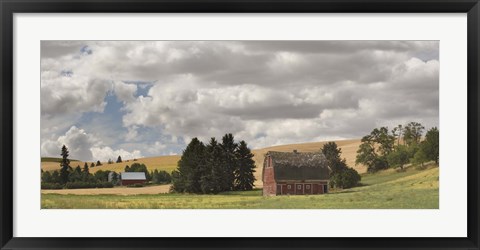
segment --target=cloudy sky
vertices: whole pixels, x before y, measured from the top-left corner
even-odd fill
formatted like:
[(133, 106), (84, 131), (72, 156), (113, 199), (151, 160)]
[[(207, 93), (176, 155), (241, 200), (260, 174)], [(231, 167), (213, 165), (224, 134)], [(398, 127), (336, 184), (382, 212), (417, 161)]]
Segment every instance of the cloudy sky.
[(422, 122), (427, 128), (438, 126), (439, 108), (439, 46), (437, 41), (157, 41), (42, 41), (41, 47), (41, 156), (59, 156), (61, 144), (68, 145), (72, 158), (91, 161), (114, 159), (119, 155), (124, 159), (180, 153), (193, 136), (205, 141), (212, 137), (220, 137), (226, 133), (233, 133), (237, 140), (244, 140), (253, 148), (292, 143), (354, 138), (359, 138), (380, 126), (393, 126), (413, 121)]

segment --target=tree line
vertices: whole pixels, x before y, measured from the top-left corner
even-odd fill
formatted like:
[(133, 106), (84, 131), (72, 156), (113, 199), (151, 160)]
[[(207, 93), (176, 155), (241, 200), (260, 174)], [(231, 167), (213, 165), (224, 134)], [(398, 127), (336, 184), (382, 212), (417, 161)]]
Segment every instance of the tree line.
[(439, 131), (437, 127), (433, 127), (427, 131), (425, 137), (422, 139), (425, 128), (423, 125), (417, 122), (410, 122), (404, 126), (399, 125), (391, 130), (386, 127), (375, 128), (369, 135), (364, 136), (361, 140), (361, 144), (357, 152), (356, 164), (363, 164), (367, 166), (367, 172), (374, 172), (392, 167), (402, 169), (406, 164), (410, 163), (423, 166), (425, 162), (433, 161), (438, 165), (439, 157)]
[(252, 154), (245, 141), (235, 142), (232, 134), (224, 134), (221, 144), (213, 137), (207, 145), (195, 138), (192, 139), (183, 152), (182, 156), (178, 163), (177, 169), (172, 172), (172, 191), (179, 192), (207, 194), (214, 194), (226, 191), (243, 190), (252, 190), (254, 186), (255, 176), (254, 178), (255, 164)]
[[(61, 151), (62, 158), (60, 164), (60, 171), (56, 170), (52, 172), (41, 170), (41, 183), (42, 189), (65, 189), (86, 188), (110, 188), (117, 185), (120, 185), (120, 174), (112, 171), (97, 170), (94, 174), (89, 172), (91, 168), (95, 167), (94, 162), (89, 166), (86, 161), (82, 169), (79, 165), (73, 169), (70, 165), (69, 154), (68, 148), (63, 144)], [(150, 182), (154, 184), (166, 184), (171, 183), (171, 176), (168, 172), (155, 170), (149, 172), (145, 164), (134, 163), (130, 166), (126, 165), (125, 172), (144, 172), (146, 176), (147, 182)], [(120, 155), (116, 162), (122, 162)], [(101, 164), (98, 160), (96, 166), (101, 166)], [(111, 178), (109, 180), (109, 174)]]
[[(61, 150), (61, 154), (62, 158), (60, 164), (60, 171), (55, 170), (51, 173), (48, 171), (41, 171), (41, 183), (42, 189), (60, 189), (65, 188), (69, 189), (76, 188), (109, 188), (114, 187), (112, 183), (108, 181), (108, 175), (109, 171), (105, 171), (99, 170), (94, 174), (90, 173), (90, 168), (86, 161), (82, 169), (79, 165), (75, 168), (70, 167), (70, 160), (68, 159), (69, 153), (68, 149), (64, 144)], [(92, 162), (92, 168), (94, 165)]]

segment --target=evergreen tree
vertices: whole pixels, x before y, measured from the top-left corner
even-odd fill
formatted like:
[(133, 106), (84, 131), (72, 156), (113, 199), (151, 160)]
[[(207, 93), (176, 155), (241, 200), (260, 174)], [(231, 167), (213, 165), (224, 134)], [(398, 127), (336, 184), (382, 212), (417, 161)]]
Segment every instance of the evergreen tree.
[(55, 183), (62, 183), (62, 180), (58, 171), (56, 169), (52, 174), (51, 179), (52, 181), (50, 182)]
[(101, 162), (98, 160), (97, 161), (96, 166), (102, 166)]
[(201, 188), (202, 192), (207, 194), (211, 193), (216, 194), (220, 192), (228, 190), (229, 186), (225, 177), (226, 175), (226, 166), (224, 153), (222, 147), (218, 143), (215, 138), (212, 137), (209, 144), (206, 147), (206, 154), (205, 174), (201, 176), (200, 180)]
[(60, 180), (61, 184), (64, 184), (68, 182), (69, 173), (70, 165), (70, 160), (68, 159), (69, 153), (68, 148), (64, 145), (63, 145), (61, 150), (61, 154), (62, 158), (60, 165), (61, 166), (60, 175)]
[(246, 142), (242, 140), (238, 146), (235, 152), (237, 162), (236, 164), (236, 168), (234, 173), (235, 177), (235, 190), (252, 190), (254, 186), (255, 178), (254, 174), (255, 172), (255, 163), (253, 159), (253, 155), (248, 147)]
[(224, 158), (223, 162), (225, 163), (225, 185), (224, 183), (225, 190), (233, 190), (234, 188), (235, 177), (235, 173), (234, 173), (237, 168), (237, 161), (235, 152), (238, 146), (238, 144), (234, 142), (234, 138), (232, 134), (230, 132), (229, 134), (225, 134), (223, 138), (222, 139), (222, 144), (220, 145), (223, 150), (224, 155), (223, 153)]
[(52, 174), (51, 176), (50, 172), (46, 171), (47, 172), (43, 172), (41, 176), (41, 181), (44, 183), (52, 183), (53, 181)]
[(90, 166), (90, 168), (96, 167), (94, 166), (96, 165), (92, 162)]
[(89, 173), (89, 167), (87, 162), (84, 163), (84, 168), (83, 166), (82, 172), (88, 175)]
[(341, 150), (337, 145), (335, 142), (329, 142), (325, 144), (324, 145), (321, 150), (324, 155), (326, 158), (331, 169), (332, 170), (331, 175), (343, 171), (346, 167), (347, 169), (346, 161), (345, 159), (341, 159)]
[(116, 163), (121, 163), (122, 161), (122, 159), (120, 155), (119, 155), (117, 159)]
[(125, 168), (124, 171), (125, 172), (130, 172), (130, 168), (127, 164)]
[(438, 164), (439, 158), (439, 130), (435, 127), (434, 127), (429, 130), (428, 130), (426, 134), (425, 139), (422, 144), (424, 144), (422, 146), (424, 149), (424, 151), (428, 160), (433, 160), (437, 164)]
[(87, 161), (86, 163), (85, 161), (84, 166), (82, 170), (82, 178), (84, 182), (88, 182), (89, 180), (90, 173), (89, 172), (89, 167)]
[(172, 190), (177, 192), (200, 193), (202, 192), (200, 180), (205, 173), (205, 163), (206, 159), (205, 152), (206, 149), (204, 144), (196, 138), (193, 138), (186, 148), (183, 152), (182, 156), (178, 163), (177, 169), (172, 173), (172, 177), (173, 181)]
[(349, 168), (347, 164), (346, 165), (346, 160), (341, 158), (341, 150), (335, 142), (328, 142), (323, 146), (321, 150), (325, 157), (332, 171), (330, 173), (330, 184), (332, 187), (343, 188), (350, 188), (358, 185), (361, 179), (361, 178), (357, 171), (352, 168)]

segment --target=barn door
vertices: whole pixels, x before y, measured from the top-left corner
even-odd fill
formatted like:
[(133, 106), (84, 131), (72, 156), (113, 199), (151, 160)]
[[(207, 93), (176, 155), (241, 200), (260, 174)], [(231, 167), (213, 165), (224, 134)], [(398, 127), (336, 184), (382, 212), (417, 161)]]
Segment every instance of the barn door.
[(294, 190), (295, 186), (294, 188), (295, 185), (290, 183), (283, 186), (285, 187), (284, 194), (295, 194), (295, 188)]
[(304, 187), (304, 193), (307, 194), (312, 194), (312, 184), (305, 184)]
[(295, 186), (295, 194), (299, 195), (303, 195), (304, 193), (304, 184), (300, 183), (296, 183)]
[(276, 195), (281, 195), (282, 193), (282, 185), (278, 184), (276, 186)]

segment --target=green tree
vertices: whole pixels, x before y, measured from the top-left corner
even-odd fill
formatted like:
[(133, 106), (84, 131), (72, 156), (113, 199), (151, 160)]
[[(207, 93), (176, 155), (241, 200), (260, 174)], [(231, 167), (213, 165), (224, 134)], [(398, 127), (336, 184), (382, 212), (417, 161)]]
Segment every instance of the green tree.
[(218, 142), (212, 137), (209, 143), (206, 147), (206, 154), (205, 174), (202, 175), (200, 179), (201, 189), (203, 193), (209, 194), (211, 193), (216, 194), (222, 191), (228, 190), (228, 183), (225, 178), (226, 166), (224, 153), (222, 148)]
[(390, 134), (387, 127), (382, 127), (380, 128), (376, 128), (368, 135), (363, 137), (361, 141), (362, 143), (357, 151), (356, 164), (363, 164), (367, 166), (367, 172), (375, 172), (382, 169), (388, 168), (389, 166), (387, 159), (387, 155), (393, 151), (395, 140), (395, 135)]
[(374, 142), (378, 145), (378, 150), (381, 156), (385, 156), (392, 152), (394, 147), (395, 137), (389, 133), (389, 131), (387, 127), (382, 127), (378, 129), (374, 129), (371, 133), (372, 138)]
[(361, 177), (356, 170), (347, 167), (341, 171), (334, 174), (330, 177), (331, 182), (335, 187), (344, 189), (351, 188), (357, 186), (360, 181), (361, 181)]
[(129, 165), (126, 165), (125, 169), (124, 167), (124, 172), (130, 172), (130, 168)]
[(96, 166), (102, 166), (101, 162), (98, 160), (97, 159)]
[(404, 141), (407, 146), (420, 143), (421, 138), (423, 133), (424, 128), (425, 129), (423, 125), (417, 122), (410, 122), (405, 126), (404, 131)]
[(396, 150), (392, 152), (387, 156), (387, 160), (390, 166), (397, 168), (400, 167), (402, 170), (404, 165), (408, 163), (410, 158), (409, 155), (408, 149), (406, 146), (402, 145), (397, 145), (395, 149)]
[(340, 172), (346, 168), (347, 168), (346, 161), (345, 159), (341, 159), (341, 150), (337, 145), (335, 142), (329, 142), (325, 144), (324, 144), (321, 150), (321, 151), (324, 155), (326, 158), (331, 170), (331, 175)]
[(108, 182), (108, 176), (110, 171), (106, 171), (100, 170), (96, 172), (95, 171), (94, 178), (99, 182)]
[(439, 130), (435, 127), (434, 127), (427, 131), (424, 142), (422, 144), (424, 152), (425, 153), (428, 160), (436, 161), (434, 162), (438, 165), (439, 157)]
[(255, 172), (255, 163), (253, 159), (254, 156), (251, 151), (248, 147), (246, 142), (242, 140), (239, 144), (235, 152), (237, 161), (237, 166), (234, 173), (235, 177), (235, 190), (252, 190), (254, 186), (255, 178), (254, 174)]
[(120, 155), (119, 155), (117, 159), (116, 163), (121, 163), (122, 161), (122, 159)]
[(402, 138), (403, 134), (403, 126), (400, 124), (398, 125), (392, 129), (392, 135), (396, 138), (397, 142), (397, 146), (400, 145), (400, 142)]
[(52, 174), (52, 183), (62, 183), (62, 180), (58, 171), (56, 169)]
[(330, 184), (332, 187), (343, 188), (350, 188), (358, 185), (361, 179), (361, 178), (357, 171), (352, 168), (349, 168), (346, 163), (346, 160), (341, 158), (341, 150), (335, 142), (328, 142), (322, 147), (321, 151), (325, 156), (327, 162), (331, 169), (330, 176)]
[(184, 151), (177, 165), (177, 169), (172, 173), (172, 182), (173, 180), (172, 190), (177, 192), (200, 193), (202, 192), (200, 181), (201, 177), (205, 174), (206, 148), (204, 144), (196, 138), (193, 138)]
[(64, 145), (63, 145), (61, 150), (61, 154), (62, 158), (60, 165), (61, 166), (60, 175), (60, 180), (61, 184), (64, 184), (68, 182), (69, 172), (70, 164), (70, 160), (68, 159), (69, 153), (68, 148)]
[(112, 171), (108, 174), (111, 176), (111, 183), (114, 185), (118, 185), (119, 183), (119, 176), (116, 172)]
[(235, 185), (235, 172), (237, 168), (237, 161), (235, 152), (238, 146), (238, 144), (234, 142), (234, 138), (232, 134), (230, 132), (229, 134), (225, 134), (220, 145), (223, 150), (223, 154), (224, 158), (223, 161), (225, 164), (225, 183), (224, 185), (226, 190), (233, 190)]
[(94, 166), (96, 165), (92, 162), (90, 166), (90, 168), (96, 167)]
[(413, 164), (420, 165), (421, 165), (422, 169), (424, 167), (424, 163), (428, 161), (428, 157), (423, 148), (424, 147), (420, 147), (420, 149), (416, 152), (414, 157), (412, 161), (413, 161)]
[(82, 170), (82, 180), (85, 182), (89, 182), (90, 173), (89, 171), (89, 167), (87, 161), (86, 163), (85, 161), (84, 166)]
[(45, 172), (43, 172), (41, 176), (41, 181), (44, 183), (51, 183), (53, 182), (51, 173), (47, 171)]
[(87, 161), (86, 163), (85, 161), (84, 166), (82, 170), (83, 173), (88, 175), (89, 173), (89, 167)]
[(161, 171), (156, 170), (152, 172), (152, 182), (156, 184), (164, 184), (171, 183), (172, 178), (170, 174), (168, 172), (161, 170), (163, 171)]
[(146, 177), (147, 181), (151, 181), (151, 175), (146, 165), (142, 163), (133, 163), (128, 169), (128, 164), (126, 168), (125, 167), (125, 172), (144, 172)]

